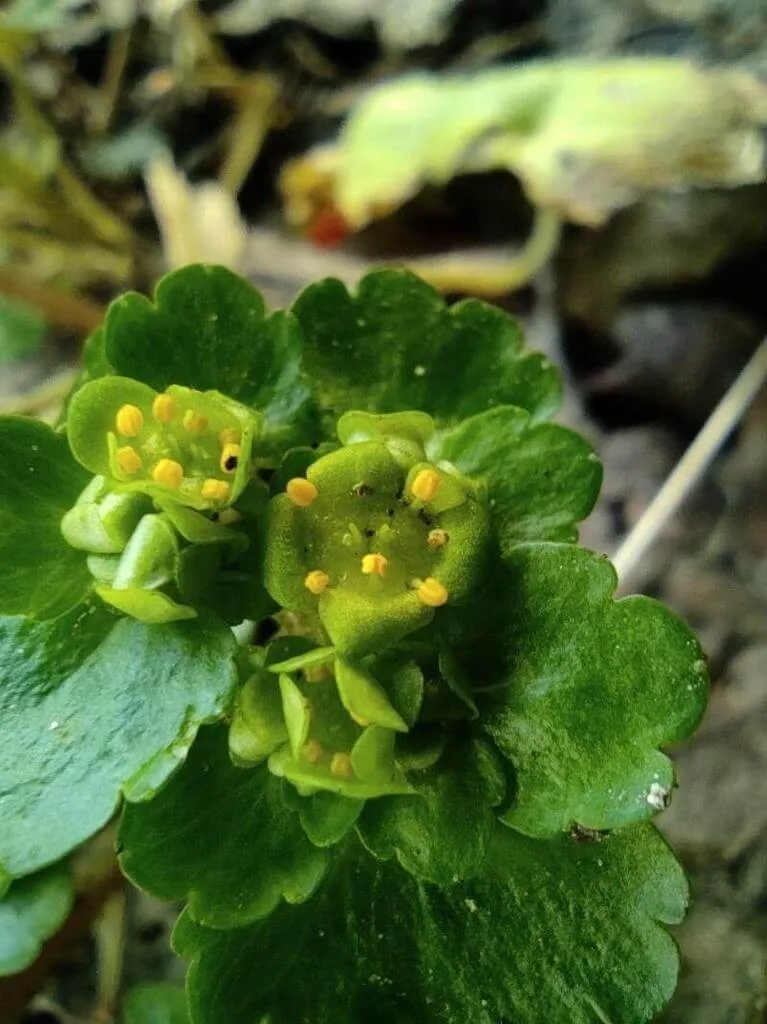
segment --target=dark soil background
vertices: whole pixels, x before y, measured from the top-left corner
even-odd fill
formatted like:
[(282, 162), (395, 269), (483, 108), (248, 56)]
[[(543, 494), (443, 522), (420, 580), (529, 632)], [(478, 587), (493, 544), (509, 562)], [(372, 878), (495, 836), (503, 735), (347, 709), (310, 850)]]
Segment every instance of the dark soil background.
[[(339, 29), (326, 10), (344, 6), (325, 0), (312, 6), (311, 22), (277, 20), (263, 28), (229, 32), (210, 26), (227, 4), (175, 5), (188, 20), (174, 33), (147, 8), (139, 19), (129, 4), (87, 5), (32, 34), (35, 43), (2, 88), (5, 142), (16, 147), (19, 126), (12, 77), (21, 73), (68, 161), (121, 229), (62, 214), (67, 201), (54, 181), (51, 202), (36, 205), (14, 181), (0, 183), (0, 290), (40, 307), (48, 327), (21, 355), (0, 351), (0, 406), (51, 413), (61, 373), (77, 359), (79, 341), (113, 295), (129, 286), (148, 288), (168, 264), (168, 224), (198, 218), (197, 206), (170, 216), (166, 198), (148, 196), (141, 170), (158, 152), (170, 152), (187, 180), (197, 183), (228, 173), (237, 193), (237, 219), (228, 227), (216, 218), (221, 249), (212, 254), (210, 233), (187, 243), (198, 259), (225, 259), (262, 289), (272, 305), (284, 305), (309, 280), (333, 274), (353, 283), (367, 266), (401, 252), (508, 246), (525, 238), (532, 215), (514, 178), (504, 174), (466, 176), (425, 194), (336, 250), (321, 249), (286, 225), (276, 181), (286, 160), (333, 136), (346, 110), (367, 84), (410, 68), (463, 69), (544, 57), (675, 54), (767, 74), (767, 5), (756, 0), (591, 0), (435, 2), (433, 40), (409, 49), (383, 44), (399, 27), (383, 18), (387, 5), (370, 0), (370, 19)], [(555, 259), (524, 290), (498, 300), (525, 324), (528, 345), (544, 350), (561, 366), (569, 386), (561, 420), (590, 436), (605, 464), (604, 494), (581, 534), (585, 546), (613, 554), (767, 331), (767, 184), (736, 189), (657, 194), (635, 203), (599, 230), (568, 225)], [(756, 1024), (767, 1020), (767, 388), (763, 390), (709, 471), (625, 585), (668, 602), (698, 633), (710, 664), (714, 694), (703, 725), (692, 742), (675, 752), (680, 787), (660, 823), (691, 874), (695, 902), (678, 934), (684, 963), (680, 987), (663, 1020), (675, 1024)], [(132, 892), (112, 910), (111, 925), (67, 946), (23, 1018), (24, 1024), (107, 1022), (96, 970), (121, 933), (125, 936), (121, 988), (149, 980), (182, 981), (182, 966), (169, 954), (168, 937), (174, 912)]]

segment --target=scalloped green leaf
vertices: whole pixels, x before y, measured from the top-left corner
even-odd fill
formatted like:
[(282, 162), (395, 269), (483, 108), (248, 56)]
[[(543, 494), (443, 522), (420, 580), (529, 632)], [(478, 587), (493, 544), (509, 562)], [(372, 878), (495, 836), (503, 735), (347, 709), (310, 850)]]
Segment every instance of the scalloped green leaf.
[(169, 984), (142, 984), (131, 989), (125, 997), (124, 1006), (124, 1024), (190, 1024), (186, 995), (183, 989)]
[(328, 279), (309, 286), (297, 298), (292, 308), (304, 333), (304, 362), (321, 408), (336, 415), (356, 409), (389, 413), (421, 409), (444, 426), (498, 404), (512, 404), (526, 409), (537, 420), (554, 413), (560, 401), (561, 387), (557, 371), (543, 356), (523, 350), (517, 322), (502, 310), (470, 298), (449, 308), (440, 294), (412, 273), (399, 270), (379, 270), (365, 275), (352, 295), (339, 280)]
[(606, 558), (570, 545), (544, 544), (521, 546), (513, 551), (488, 593), (483, 616), (476, 621), (476, 643), (466, 633), (452, 637), (468, 675), (482, 683), (475, 691), (482, 723), (516, 770), (516, 798), (503, 820), (529, 835), (549, 836), (576, 825), (591, 829), (611, 829), (652, 816), (664, 807), (674, 783), (673, 763), (659, 749), (684, 739), (696, 728), (705, 707), (708, 688), (706, 666), (694, 635), (672, 612), (645, 596), (612, 600), (617, 577)]
[(386, 860), (395, 856), (407, 871), (444, 887), (474, 876), (480, 872), (495, 825), (494, 808), (503, 800), (506, 788), (502, 759), (487, 741), (474, 736), (453, 741), (434, 768), (409, 776), (417, 795), (410, 797), (383, 798), (368, 803), (358, 825), (362, 841), (375, 856)]
[(673, 991), (679, 966), (676, 946), (662, 924), (679, 922), (686, 906), (687, 890), (684, 874), (657, 831), (643, 824), (596, 843), (576, 843), (566, 837), (539, 842), (497, 825), (482, 875), (445, 891), (415, 879), (393, 862), (379, 862), (352, 849), (340, 859), (322, 889), (305, 908), (280, 907), (268, 921), (232, 931), (214, 931), (195, 924), (186, 912), (173, 933), (175, 950), (192, 961), (187, 984), (193, 1024), (253, 1024), (267, 1014), (272, 1021), (320, 1024), (499, 1024), (593, 1024), (597, 1021), (644, 1024), (664, 1005)]
[(0, 777), (4, 780), (0, 797), (0, 864), (13, 877), (30, 873), (58, 859), (100, 829), (111, 817), (123, 792), (132, 799), (146, 799), (178, 767), (192, 743), (199, 724), (219, 718), (230, 705), (236, 677), (234, 665), (236, 646), (232, 633), (219, 623), (197, 620), (158, 627), (120, 618), (96, 606), (81, 606), (67, 615), (43, 624), (11, 616), (0, 620)]
[(175, 383), (200, 390), (214, 389), (259, 410), (264, 416), (264, 432), (255, 445), (259, 454), (311, 437), (310, 395), (302, 366), (300, 331), (290, 314), (282, 312), (267, 315), (262, 295), (245, 279), (221, 266), (189, 265), (164, 276), (155, 288), (154, 302), (135, 292), (125, 294), (110, 305), (105, 324), (105, 354), (116, 373), (140, 380), (160, 391)]
[(89, 481), (88, 475), (72, 458), (65, 438), (43, 423), (23, 417), (3, 416), (0, 420), (0, 581), (0, 612), (9, 615), (24, 615), (45, 619), (65, 613), (81, 601), (92, 585), (84, 554), (70, 547), (61, 534), (61, 520)]
[(467, 419), (439, 439), (432, 457), (450, 461), (465, 475), (486, 481), (489, 489), (493, 519), (499, 534), (503, 552), (507, 553), (520, 542), (542, 540), (568, 542), (578, 541), (577, 524), (589, 514), (598, 496), (602, 480), (602, 467), (591, 446), (579, 435), (559, 425), (548, 423), (536, 424), (524, 410), (509, 406), (499, 406)]
[(39, 954), (44, 942), (56, 932), (66, 919), (74, 902), (75, 894), (71, 874), (67, 865), (59, 863), (45, 870), (13, 883), (4, 898), (0, 899), (0, 977), (15, 974), (33, 963)]
[(269, 915), (283, 899), (293, 904), (305, 901), (314, 892), (326, 869), (327, 856), (306, 838), (297, 815), (283, 800), (284, 783), (272, 776), (265, 765), (247, 769), (233, 766), (229, 754), (225, 727), (202, 729), (183, 767), (151, 802), (125, 806), (118, 841), (121, 868), (135, 884), (159, 898), (169, 900), (188, 899), (190, 912), (197, 921), (218, 928), (238, 927)]

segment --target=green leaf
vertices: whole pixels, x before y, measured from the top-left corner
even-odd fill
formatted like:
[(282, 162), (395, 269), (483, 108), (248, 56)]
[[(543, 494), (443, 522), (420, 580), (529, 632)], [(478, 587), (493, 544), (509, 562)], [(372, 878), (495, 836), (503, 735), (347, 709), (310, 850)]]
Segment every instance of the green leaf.
[(496, 404), (512, 404), (526, 409), (536, 419), (545, 418), (558, 408), (561, 387), (555, 368), (541, 355), (523, 351), (518, 324), (502, 310), (471, 299), (448, 308), (439, 293), (408, 271), (384, 270), (371, 272), (361, 280), (354, 296), (339, 280), (329, 279), (309, 286), (299, 296), (291, 309), (301, 324), (305, 340), (305, 365), (322, 408), (336, 415), (355, 409), (388, 413), (422, 409), (443, 425), (456, 422)]
[(5, 896), (0, 901), (0, 977), (16, 973), (27, 967), (37, 958), (44, 942), (56, 932), (68, 916), (74, 901), (74, 889), (70, 872), (65, 864), (57, 864), (45, 870), (13, 883)]
[(673, 764), (657, 749), (684, 739), (697, 727), (707, 699), (707, 672), (698, 643), (684, 624), (660, 604), (644, 596), (612, 601), (616, 577), (607, 559), (569, 545), (542, 544), (517, 547), (491, 591), (495, 619), (488, 610), (480, 626), (482, 639), (466, 659), (466, 672), (483, 681), (475, 694), (482, 710), (481, 720), (516, 771), (518, 793), (504, 820), (527, 834), (546, 837), (576, 824), (591, 829), (609, 829), (652, 816), (665, 805), (674, 783)]
[(328, 857), (307, 840), (297, 816), (283, 801), (283, 783), (270, 774), (265, 764), (251, 769), (236, 768), (229, 758), (226, 728), (202, 729), (182, 769), (151, 802), (125, 807), (118, 843), (121, 867), (134, 883), (162, 900), (188, 899), (190, 912), (196, 920), (217, 928), (238, 927), (269, 915), (283, 898), (292, 904), (306, 900), (316, 888), (325, 871)]
[(186, 995), (184, 990), (168, 984), (143, 984), (130, 990), (125, 998), (124, 1009), (124, 1024), (190, 1024)]
[(359, 826), (362, 840), (376, 857), (388, 859), (396, 855), (401, 865), (410, 872), (444, 887), (479, 874), (495, 826), (495, 817), (491, 809), (502, 802), (505, 792), (505, 779), (500, 757), (486, 741), (469, 737), (454, 742), (431, 770), (409, 776), (418, 795), (411, 797), (384, 798), (367, 804)]
[(32, 357), (38, 353), (44, 342), (46, 334), (46, 322), (39, 310), (35, 307), (4, 295), (0, 295), (0, 366), (19, 360)]
[(28, 874), (58, 859), (102, 827), (114, 813), (122, 790), (129, 799), (147, 799), (184, 759), (200, 723), (219, 718), (230, 703), (235, 674), (233, 659), (236, 648), (232, 633), (220, 625), (198, 620), (153, 628), (95, 607), (81, 606), (68, 615), (42, 624), (19, 618), (0, 618), (0, 778), (4, 779), (0, 804), (0, 865), (13, 876)]
[(502, 405), (467, 419), (441, 438), (433, 457), (448, 460), (469, 477), (486, 479), (489, 490), (494, 521), (498, 530), (504, 555), (519, 543), (532, 540), (577, 541), (577, 523), (589, 514), (599, 493), (602, 477), (602, 468), (590, 445), (576, 433), (554, 424), (535, 424), (522, 409)]
[(367, 802), (323, 791), (304, 796), (290, 785), (285, 791), (286, 802), (298, 813), (302, 828), (313, 844), (320, 847), (328, 847), (336, 844), (347, 835), (358, 819)]
[(644, 1024), (665, 1004), (675, 985), (679, 959), (674, 943), (660, 923), (678, 923), (685, 909), (687, 891), (683, 873), (658, 833), (648, 826), (632, 827), (597, 844), (576, 843), (566, 837), (539, 842), (497, 825), (482, 875), (445, 891), (411, 877), (393, 862), (381, 863), (350, 849), (312, 901), (305, 907), (280, 907), (269, 921), (233, 931), (213, 931), (195, 924), (186, 912), (173, 933), (175, 949), (192, 962), (187, 986), (194, 1024), (252, 1024), (268, 1014), (273, 1021), (320, 1024), (498, 1024), (593, 1024), (597, 1021)]
[(200, 390), (214, 389), (263, 412), (265, 437), (256, 442), (258, 452), (301, 440), (307, 433), (309, 394), (301, 364), (301, 335), (291, 315), (280, 312), (267, 316), (262, 296), (247, 280), (220, 266), (190, 265), (166, 275), (157, 285), (153, 302), (136, 293), (126, 293), (109, 307), (106, 322), (106, 356), (117, 373), (140, 380), (160, 391), (175, 383)]
[(0, 562), (2, 569), (0, 580), (0, 613), (11, 615), (23, 614), (41, 618), (51, 618), (66, 612), (82, 600), (92, 583), (84, 555), (68, 546), (61, 533), (61, 521), (90, 478), (72, 459), (65, 439), (40, 422), (20, 417), (0, 417)]

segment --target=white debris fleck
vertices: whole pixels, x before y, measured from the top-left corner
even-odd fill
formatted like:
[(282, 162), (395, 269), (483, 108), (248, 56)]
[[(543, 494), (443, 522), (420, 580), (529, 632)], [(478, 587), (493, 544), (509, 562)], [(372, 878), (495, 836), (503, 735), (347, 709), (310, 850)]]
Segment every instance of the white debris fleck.
[(59, 727), (59, 722), (55, 720), (53, 721), (52, 721), (48, 727), (48, 731), (53, 731)]
[(467, 898), (464, 900), (464, 904), (471, 913), (475, 913), (478, 910), (476, 902), (473, 899)]
[(422, 365), (416, 365), (414, 369), (414, 373), (416, 377), (421, 377), (425, 376), (426, 372), (426, 367)]
[(646, 798), (648, 805), (657, 810), (662, 810), (667, 806), (668, 790), (662, 786), (659, 782), (655, 781), (651, 785)]

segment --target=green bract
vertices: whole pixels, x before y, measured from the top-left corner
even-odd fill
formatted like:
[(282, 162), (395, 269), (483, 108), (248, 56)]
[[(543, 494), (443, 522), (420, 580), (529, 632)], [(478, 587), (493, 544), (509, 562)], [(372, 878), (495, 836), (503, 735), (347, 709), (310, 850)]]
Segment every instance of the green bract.
[[(675, 776), (663, 748), (690, 735), (704, 710), (707, 682), (700, 649), (687, 628), (658, 603), (642, 597), (614, 601), (615, 575), (604, 558), (576, 547), (578, 524), (593, 507), (602, 475), (597, 458), (583, 438), (546, 420), (558, 404), (559, 380), (546, 360), (523, 349), (517, 324), (503, 312), (473, 300), (451, 307), (410, 273), (377, 270), (352, 293), (332, 279), (307, 288), (289, 310), (268, 315), (256, 290), (225, 269), (195, 266), (176, 271), (158, 284), (154, 302), (132, 293), (118, 300), (86, 348), (86, 366), (58, 431), (22, 418), (0, 418), (0, 613), (0, 971), (23, 967), (68, 909), (72, 886), (60, 860), (100, 829), (123, 803), (118, 847), (124, 872), (150, 894), (187, 903), (173, 940), (192, 964), (187, 991), (192, 1024), (359, 1024), (363, 1021), (411, 1024), (582, 1024), (649, 1021), (674, 990), (678, 954), (663, 925), (680, 920), (688, 897), (683, 872), (649, 821), (670, 798)], [(185, 1019), (177, 992), (148, 990), (131, 997), (127, 1015)]]

